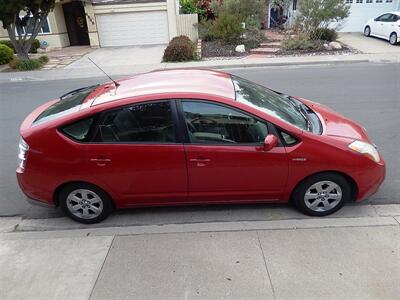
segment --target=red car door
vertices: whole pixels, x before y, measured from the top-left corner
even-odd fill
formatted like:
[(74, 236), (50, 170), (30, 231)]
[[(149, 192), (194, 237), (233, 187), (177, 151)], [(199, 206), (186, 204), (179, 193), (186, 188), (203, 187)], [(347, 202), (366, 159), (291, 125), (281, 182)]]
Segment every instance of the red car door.
[(171, 106), (171, 101), (160, 101), (132, 105), (106, 112), (99, 122), (95, 143), (87, 144), (85, 147), (89, 170), (94, 178), (118, 194), (121, 206), (137, 206), (169, 202), (178, 202), (185, 201), (187, 197), (187, 174), (185, 154), (183, 144), (176, 142), (176, 127), (174, 121), (175, 105)]
[(189, 201), (198, 201), (221, 202), (235, 200), (243, 201), (250, 200), (274, 200), (279, 199), (286, 184), (288, 173), (288, 162), (285, 148), (279, 145), (268, 152), (264, 151), (263, 144), (265, 138), (268, 133), (268, 127), (267, 123), (235, 109), (222, 105), (201, 101), (181, 101), (181, 109), (186, 125), (190, 143), (185, 145), (187, 157), (189, 185)]

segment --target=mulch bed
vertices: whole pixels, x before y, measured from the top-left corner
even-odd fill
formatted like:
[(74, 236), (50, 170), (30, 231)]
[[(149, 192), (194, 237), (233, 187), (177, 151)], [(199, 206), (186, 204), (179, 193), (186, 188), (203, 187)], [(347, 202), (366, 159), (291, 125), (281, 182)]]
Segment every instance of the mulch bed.
[(247, 52), (243, 53), (239, 53), (235, 51), (236, 45), (222, 45), (216, 42), (210, 42), (202, 41), (202, 57), (206, 58), (207, 57), (242, 57), (248, 55), (248, 53)]

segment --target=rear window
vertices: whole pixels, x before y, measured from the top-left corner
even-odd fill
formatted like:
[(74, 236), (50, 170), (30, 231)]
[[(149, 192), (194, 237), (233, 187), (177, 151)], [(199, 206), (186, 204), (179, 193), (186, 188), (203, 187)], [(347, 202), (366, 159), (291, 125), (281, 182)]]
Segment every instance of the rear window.
[(94, 85), (76, 90), (70, 92), (60, 97), (60, 100), (49, 107), (40, 114), (33, 123), (32, 125), (34, 125), (55, 119), (62, 116), (67, 115), (71, 113), (79, 111), (81, 105), (87, 97), (98, 85)]

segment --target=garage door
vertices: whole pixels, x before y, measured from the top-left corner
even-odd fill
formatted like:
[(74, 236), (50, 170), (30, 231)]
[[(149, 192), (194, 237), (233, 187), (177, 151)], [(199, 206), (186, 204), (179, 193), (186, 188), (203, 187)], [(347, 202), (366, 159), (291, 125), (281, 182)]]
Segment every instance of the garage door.
[(101, 47), (119, 46), (140, 45), (165, 44), (169, 42), (167, 12), (165, 11), (156, 11), (154, 12), (136, 12), (128, 13), (100, 14), (96, 15), (97, 26)]
[(397, 0), (347, 0), (345, 1), (351, 5), (350, 15), (346, 21), (344, 22), (340, 31), (345, 32), (363, 32), (364, 27), (368, 20), (376, 17), (386, 12), (395, 10), (396, 6)]

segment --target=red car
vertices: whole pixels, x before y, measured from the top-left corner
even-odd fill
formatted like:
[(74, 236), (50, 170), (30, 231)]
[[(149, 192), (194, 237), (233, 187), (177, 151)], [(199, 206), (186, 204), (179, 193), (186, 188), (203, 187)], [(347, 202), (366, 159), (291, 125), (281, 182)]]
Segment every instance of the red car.
[(319, 216), (327, 215), (340, 209), (347, 200), (361, 201), (375, 193), (385, 178), (385, 162), (361, 126), (320, 104), (282, 94), (230, 74), (208, 70), (185, 69), (157, 71), (138, 75), (112, 83), (82, 88), (71, 92), (34, 110), (24, 121), (20, 129), (19, 162), (17, 173), (19, 185), (29, 199), (42, 204), (60, 206), (69, 217), (83, 223), (94, 223), (105, 219), (114, 208), (174, 205), (275, 202), (293, 202), (297, 208), (308, 215)]

